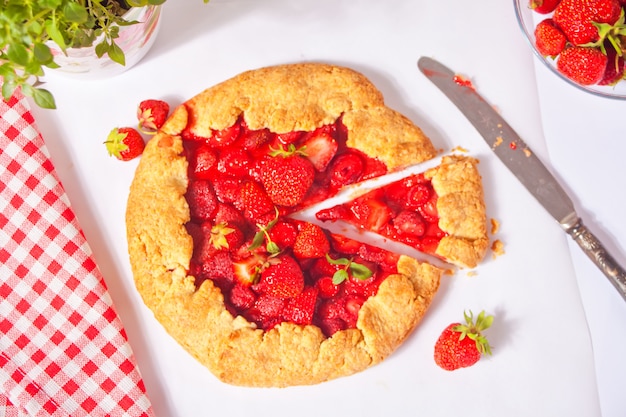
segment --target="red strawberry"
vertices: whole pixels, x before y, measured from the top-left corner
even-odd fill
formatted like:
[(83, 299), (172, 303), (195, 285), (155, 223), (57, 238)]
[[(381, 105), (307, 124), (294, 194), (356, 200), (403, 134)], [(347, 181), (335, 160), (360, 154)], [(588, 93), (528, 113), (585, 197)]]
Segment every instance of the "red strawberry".
[(240, 285), (249, 286), (257, 282), (259, 277), (262, 265), (264, 261), (260, 256), (255, 254), (244, 259), (233, 261), (233, 273)]
[(217, 209), (215, 213), (215, 224), (224, 223), (230, 227), (238, 229), (245, 233), (246, 229), (247, 231), (246, 221), (242, 214), (230, 204), (218, 203), (217, 205)]
[(430, 223), (434, 223), (438, 221), (438, 217), (437, 204), (438, 196), (434, 193), (432, 193), (430, 198), (427, 202), (422, 205), (418, 207), (418, 211), (426, 221)]
[(333, 249), (339, 252), (346, 254), (354, 254), (358, 253), (362, 245), (361, 243), (343, 236), (342, 235), (332, 234), (331, 237), (331, 241)]
[(221, 130), (214, 131), (210, 138), (208, 138), (208, 142), (211, 146), (218, 147), (224, 147), (229, 145), (235, 142), (239, 137), (242, 130), (241, 126), (239, 121), (232, 126), (225, 128)]
[[(263, 318), (270, 318), (279, 317), (283, 311), (285, 304), (285, 300), (280, 298), (265, 294), (259, 296), (254, 304), (254, 308), (259, 315), (262, 316), (261, 321), (263, 321)], [(263, 328), (267, 329), (269, 327), (266, 323)]]
[(314, 313), (317, 299), (318, 291), (315, 287), (308, 287), (301, 293), (295, 297), (288, 300), (282, 313), (283, 320), (297, 324), (303, 325), (307, 325), (312, 323)]
[(269, 233), (271, 241), (277, 244), (279, 248), (284, 249), (293, 246), (296, 240), (296, 237), (298, 233), (296, 226), (293, 223), (285, 221), (277, 221), (275, 225), (270, 229)]
[(284, 299), (294, 297), (301, 293), (304, 288), (304, 276), (297, 262), (290, 255), (285, 255), (271, 259), (279, 262), (270, 262), (270, 265), (261, 273), (261, 277), (259, 283), (259, 288), (261, 292), (271, 296)]
[(540, 54), (545, 57), (549, 56), (554, 57), (561, 53), (565, 47), (567, 42), (565, 35), (556, 25), (552, 19), (548, 18), (540, 22), (536, 27), (534, 32), (535, 38), (535, 44)]
[(337, 143), (330, 134), (324, 131), (320, 130), (319, 133), (315, 133), (309, 136), (304, 143), (304, 147), (307, 157), (311, 162), (317, 171), (323, 172), (337, 152), (338, 147)]
[(248, 286), (236, 283), (231, 290), (229, 298), (233, 306), (241, 310), (246, 310), (250, 308), (254, 305), (256, 298), (255, 294)]
[(393, 220), (393, 224), (395, 228), (398, 232), (402, 234), (406, 234), (414, 236), (423, 236), (426, 231), (426, 226), (423, 219), (417, 212), (413, 211), (404, 210), (399, 213)]
[(407, 190), (406, 199), (404, 203), (405, 207), (409, 209), (416, 209), (425, 204), (431, 199), (433, 192), (432, 187), (425, 183), (421, 183), (412, 184), (408, 191)]
[(249, 181), (244, 183), (240, 190), (240, 197), (237, 202), (242, 206), (240, 208), (246, 217), (254, 221), (260, 219), (263, 215), (272, 211), (273, 213), (274, 206), (271, 200), (260, 185), (253, 181)]
[(148, 99), (150, 100), (145, 100), (140, 103), (137, 110), (137, 116), (139, 123), (139, 130), (147, 129), (149, 131), (156, 131), (163, 125), (167, 118), (170, 108), (168, 103), (160, 100)]
[(226, 291), (233, 287), (234, 282), (233, 263), (230, 255), (226, 252), (217, 252), (215, 255), (204, 263), (202, 268), (205, 274), (209, 276), (222, 291)]
[(192, 152), (188, 159), (189, 161), (189, 169), (193, 178), (204, 179), (210, 179), (213, 175), (213, 169), (217, 163), (217, 156), (210, 146), (204, 144), (200, 146)]
[(276, 139), (279, 144), (287, 145), (292, 144), (300, 140), (305, 133), (301, 131), (291, 131), (293, 132), (281, 133), (280, 133), (276, 135)]
[(303, 223), (297, 235), (293, 248), (293, 253), (298, 259), (307, 258), (316, 258), (323, 257), (330, 249), (330, 245), (323, 229), (316, 225), (311, 223)]
[(250, 157), (246, 150), (242, 149), (226, 149), (221, 151), (217, 166), (218, 171), (224, 174), (229, 174), (238, 177), (243, 177), (248, 174), (251, 163)]
[(455, 370), (460, 368), (472, 366), (480, 359), (483, 354), (492, 354), (488, 341), (482, 334), (484, 330), (490, 327), (493, 321), (493, 316), (486, 316), (484, 311), (478, 315), (475, 323), (472, 313), (464, 313), (466, 324), (454, 323), (449, 325), (442, 333), (435, 344), (434, 353), (434, 358), (437, 365), (446, 370)]
[(570, 42), (575, 45), (582, 45), (598, 41), (600, 37), (598, 29), (594, 24), (605, 23), (612, 25), (618, 21), (622, 9), (619, 0), (561, 0), (554, 11), (553, 20), (561, 29), (565, 34)]
[(542, 14), (547, 14), (552, 12), (557, 6), (560, 0), (530, 0), (529, 7), (536, 12)]
[(210, 222), (204, 222), (202, 226), (212, 247), (218, 250), (225, 250), (233, 252), (240, 248), (245, 239), (243, 232), (238, 228), (229, 226), (227, 222), (222, 222), (213, 224)]
[(624, 60), (623, 56), (619, 56), (616, 51), (613, 47), (606, 48), (607, 54), (607, 66), (604, 74), (602, 78), (598, 83), (600, 85), (614, 85), (620, 81), (624, 78)]
[(380, 230), (391, 218), (391, 212), (387, 205), (376, 199), (359, 199), (354, 201), (350, 208), (357, 224), (367, 230), (370, 230), (376, 232)]
[(311, 163), (292, 145), (286, 150), (280, 148), (272, 151), (266, 159), (261, 167), (261, 180), (270, 198), (274, 204), (290, 207), (294, 206), (300, 203), (313, 183), (315, 172)]
[(319, 292), (319, 296), (323, 298), (330, 298), (336, 295), (339, 290), (339, 286), (333, 283), (333, 279), (332, 276), (324, 276), (317, 280), (315, 285)]
[(196, 181), (190, 181), (185, 195), (188, 203), (191, 217), (195, 219), (207, 220), (211, 220), (217, 208), (217, 201), (210, 182), (205, 180), (198, 180)]
[(272, 133), (267, 129), (262, 129), (260, 130), (245, 130), (243, 134), (242, 142), (244, 149), (249, 150), (254, 150), (259, 148), (272, 139)]
[(333, 162), (330, 169), (331, 181), (331, 185), (337, 188), (354, 183), (360, 180), (364, 171), (364, 163), (362, 158), (354, 152), (347, 152), (337, 156)]
[(225, 203), (234, 203), (239, 201), (241, 192), (242, 185), (242, 181), (238, 178), (226, 176), (218, 176), (217, 178), (213, 178), (212, 181), (215, 193), (219, 201)]
[(585, 47), (573, 46), (565, 49), (559, 56), (557, 63), (557, 70), (568, 78), (577, 83), (583, 85), (592, 85), (601, 81), (606, 69), (608, 60), (607, 56), (598, 49)]
[(113, 156), (122, 161), (127, 161), (135, 158), (142, 154), (145, 147), (144, 139), (136, 129), (128, 127), (122, 127), (120, 128), (114, 128), (109, 134), (107, 139), (104, 143), (110, 156)]

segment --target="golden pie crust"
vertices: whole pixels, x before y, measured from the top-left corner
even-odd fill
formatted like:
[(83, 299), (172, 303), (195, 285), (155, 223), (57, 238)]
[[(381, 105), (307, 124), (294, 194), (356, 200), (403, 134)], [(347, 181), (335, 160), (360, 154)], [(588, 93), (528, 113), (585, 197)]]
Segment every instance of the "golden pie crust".
[[(318, 327), (283, 323), (269, 331), (263, 331), (240, 316), (234, 317), (226, 309), (221, 291), (208, 279), (197, 288), (188, 272), (194, 244), (184, 226), (191, 218), (185, 196), (188, 183), (187, 164), (180, 135), (189, 123), (194, 134), (207, 137), (212, 129), (222, 129), (233, 125), (242, 113), (250, 129), (266, 127), (277, 133), (313, 129), (333, 122), (341, 116), (349, 131), (348, 145), (380, 159), (392, 170), (432, 158), (437, 154), (429, 139), (405, 117), (384, 105), (381, 93), (361, 74), (346, 68), (322, 64), (293, 64), (260, 69), (243, 73), (206, 90), (177, 108), (162, 128), (147, 144), (130, 188), (126, 216), (128, 248), (135, 284), (144, 302), (170, 335), (220, 380), (235, 385), (263, 387), (279, 387), (314, 384), (359, 372), (385, 359), (401, 344), (421, 320), (438, 289), (443, 270), (402, 255), (397, 265), (398, 273), (390, 276), (382, 283), (376, 295), (369, 298), (359, 311), (357, 328), (340, 331), (327, 339)], [(455, 205), (463, 204), (465, 192), (471, 193), (471, 185), (461, 184), (454, 176), (457, 165), (453, 163), (431, 171), (433, 183), (441, 198), (439, 209), (444, 213)], [(477, 246), (475, 234), (465, 223), (451, 220), (444, 229), (458, 234), (441, 246), (442, 256), (453, 256), (464, 249), (455, 249), (460, 238), (463, 246)]]
[(437, 196), (437, 209), (439, 216), (439, 228), (449, 234), (440, 241), (435, 253), (450, 262), (462, 267), (473, 268), (483, 259), (489, 246), (487, 227), (486, 211), (481, 177), (477, 167), (478, 161), (474, 158), (458, 155), (444, 156), (440, 165), (425, 172), (425, 178), (430, 179)]

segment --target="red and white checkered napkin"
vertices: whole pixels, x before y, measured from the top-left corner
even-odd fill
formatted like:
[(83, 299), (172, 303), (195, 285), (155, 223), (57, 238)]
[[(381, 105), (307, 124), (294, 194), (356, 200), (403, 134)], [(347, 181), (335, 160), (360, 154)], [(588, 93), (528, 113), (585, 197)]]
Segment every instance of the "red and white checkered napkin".
[(59, 181), (42, 138), (34, 122), (28, 103), (20, 93), (7, 101), (0, 100), (0, 416), (153, 416), (153, 411), (123, 327), (62, 186)]

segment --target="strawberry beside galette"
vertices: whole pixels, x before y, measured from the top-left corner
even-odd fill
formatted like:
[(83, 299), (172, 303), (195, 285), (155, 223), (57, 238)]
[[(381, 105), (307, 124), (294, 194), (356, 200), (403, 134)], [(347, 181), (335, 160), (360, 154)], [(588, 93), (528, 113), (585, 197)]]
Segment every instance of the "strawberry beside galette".
[[(294, 64), (259, 69), (241, 74), (206, 90), (177, 108), (147, 145), (131, 185), (126, 218), (130, 259), (136, 286), (145, 303), (172, 337), (224, 382), (249, 386), (283, 386), (313, 384), (359, 372), (385, 359), (405, 340), (422, 318), (437, 291), (443, 270), (435, 266), (333, 233), (313, 223), (295, 219), (292, 214), (333, 196), (346, 187), (432, 158), (437, 154), (427, 136), (404, 116), (385, 106), (381, 93), (361, 74), (346, 68), (322, 64)], [(472, 176), (472, 191), (463, 185), (465, 169), (451, 170), (445, 163), (429, 182), (434, 190), (451, 190), (437, 186), (437, 180), (454, 188), (454, 197), (440, 196), (441, 200), (455, 198), (454, 209), (434, 207), (430, 210), (431, 222), (441, 228), (440, 242), (450, 242), (451, 249), (436, 255), (454, 260), (455, 248), (468, 244), (460, 226), (470, 220), (479, 228), (471, 240), (476, 249), (471, 265), (475, 265), (484, 254), (484, 207), (479, 177)]]

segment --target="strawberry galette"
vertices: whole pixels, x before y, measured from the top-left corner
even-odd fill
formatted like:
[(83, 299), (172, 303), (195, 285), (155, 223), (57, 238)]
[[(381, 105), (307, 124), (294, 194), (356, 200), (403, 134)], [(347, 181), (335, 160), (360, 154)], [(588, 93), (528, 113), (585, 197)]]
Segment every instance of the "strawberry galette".
[[(147, 145), (131, 185), (126, 218), (130, 259), (137, 289), (160, 323), (181, 345), (225, 383), (250, 386), (283, 386), (313, 384), (356, 373), (387, 358), (406, 338), (422, 318), (437, 291), (443, 269), (383, 249), (371, 242), (359, 242), (293, 216), (301, 210), (330, 198), (346, 187), (436, 157), (435, 148), (421, 130), (405, 117), (384, 105), (382, 95), (363, 75), (346, 68), (322, 64), (293, 64), (248, 71), (208, 89), (178, 107)], [(357, 209), (353, 203), (319, 213), (322, 220), (346, 220), (361, 226), (459, 265), (474, 267), (484, 255), (487, 245), (485, 213), (480, 178), (472, 158), (452, 157), (420, 176), (407, 177), (394, 194), (403, 203), (366, 194), (368, 203)], [(421, 196), (422, 185), (428, 192)]]

